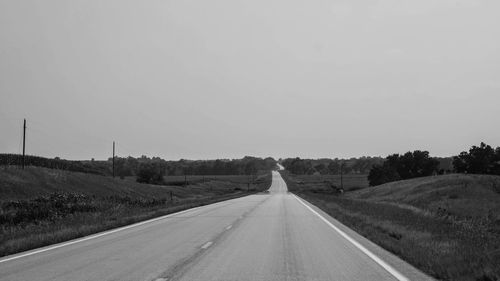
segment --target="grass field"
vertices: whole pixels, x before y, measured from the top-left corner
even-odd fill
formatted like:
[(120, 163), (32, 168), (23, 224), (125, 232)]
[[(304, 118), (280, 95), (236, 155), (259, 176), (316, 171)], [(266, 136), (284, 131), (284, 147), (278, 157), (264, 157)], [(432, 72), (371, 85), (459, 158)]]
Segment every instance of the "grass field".
[[(210, 181), (218, 181), (229, 182), (237, 184), (246, 184), (249, 182), (251, 183), (257, 179), (257, 176), (239, 175), (188, 175), (186, 176), (180, 175), (178, 176), (165, 176), (164, 181), (166, 185), (177, 186), (183, 186), (187, 181), (188, 185), (190, 184), (195, 184), (204, 183)], [(130, 182), (136, 182), (136, 177), (127, 177), (123, 180)]]
[[(308, 191), (320, 192), (331, 191), (330, 183), (340, 188), (341, 184), (341, 179), (340, 175), (294, 175), (293, 178), (295, 184), (300, 188), (301, 186), (305, 187)], [(343, 185), (345, 191), (351, 191), (368, 187), (369, 186), (367, 178), (367, 175), (359, 174), (350, 174), (348, 175), (343, 175), (342, 179)]]
[(219, 176), (201, 181), (189, 181), (188, 186), (165, 186), (141, 184), (133, 181), (88, 174), (32, 167), (22, 170), (13, 167), (0, 169), (0, 256), (6, 255), (71, 239), (193, 207), (242, 196), (268, 189), (271, 183), (271, 172), (263, 173), (255, 177), (254, 181), (248, 186), (245, 176)]
[(500, 176), (469, 175), (449, 175), (420, 178), (356, 190), (339, 195), (325, 188), (322, 192), (313, 184), (297, 184), (300, 178), (283, 172), (283, 176), (287, 182), (289, 189), (322, 209), (346, 225), (434, 277), (445, 280), (499, 280), (500, 276)]

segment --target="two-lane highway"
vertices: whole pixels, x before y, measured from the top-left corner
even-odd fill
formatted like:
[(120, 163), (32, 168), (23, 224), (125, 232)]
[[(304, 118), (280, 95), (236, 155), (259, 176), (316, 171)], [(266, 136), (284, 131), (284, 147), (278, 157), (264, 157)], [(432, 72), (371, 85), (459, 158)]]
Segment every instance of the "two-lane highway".
[(0, 280), (152, 280), (409, 280), (430, 280), (430, 278), (404, 262), (361, 237), (311, 205), (287, 192), (286, 184), (277, 172), (273, 172), (273, 183), (268, 193), (253, 195), (205, 206), (89, 237), (7, 257), (0, 258)]

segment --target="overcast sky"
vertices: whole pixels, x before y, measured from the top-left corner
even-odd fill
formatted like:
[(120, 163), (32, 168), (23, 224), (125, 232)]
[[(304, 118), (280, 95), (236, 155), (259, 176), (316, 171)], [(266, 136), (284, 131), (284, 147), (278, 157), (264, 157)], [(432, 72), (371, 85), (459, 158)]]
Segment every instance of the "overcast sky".
[(110, 156), (112, 140), (117, 141), (117, 154), (121, 156), (158, 156), (168, 159), (238, 158), (246, 155), (284, 157), (347, 157), (367, 155), (375, 156), (417, 149), (428, 150), (435, 156), (451, 156), (482, 141), (500, 147), (500, 0), (218, 0), (98, 1), (0, 0), (0, 152), (21, 152), (22, 119), (27, 118), (27, 154), (74, 159), (104, 159)]

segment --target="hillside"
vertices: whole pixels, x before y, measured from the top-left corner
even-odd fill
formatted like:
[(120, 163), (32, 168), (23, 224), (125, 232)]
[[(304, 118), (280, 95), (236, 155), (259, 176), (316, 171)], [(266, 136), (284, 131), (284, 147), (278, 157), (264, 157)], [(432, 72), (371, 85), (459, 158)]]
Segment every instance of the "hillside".
[[(185, 198), (203, 196), (211, 196), (223, 193), (233, 192), (238, 188), (242, 190), (246, 190), (246, 183), (238, 183), (233, 178), (239, 176), (234, 176), (229, 179), (222, 177), (201, 183), (197, 182), (193, 185), (189, 185), (188, 188), (181, 186), (163, 186), (138, 183), (132, 180), (123, 180), (106, 176), (37, 167), (28, 167), (24, 170), (12, 167), (7, 169), (0, 169), (0, 201), (5, 201), (26, 199), (30, 199), (51, 194), (56, 192), (79, 193), (90, 196), (105, 197), (113, 196), (116, 197), (127, 197), (145, 199), (156, 199), (169, 197), (171, 191), (176, 198)], [(247, 176), (241, 176), (241, 178), (246, 180)]]
[(500, 176), (480, 175), (450, 174), (452, 175), (447, 175), (427, 177), (389, 183), (348, 193), (345, 196), (352, 199), (361, 199), (376, 202), (394, 203), (403, 208), (410, 206), (415, 207), (415, 210), (425, 210), (444, 214), (461, 218), (476, 218), (500, 220)]
[(24, 170), (15, 168), (5, 169), (0, 169), (0, 197), (2, 201), (11, 200), (30, 199), (50, 194), (56, 192), (67, 192), (82, 193), (87, 195), (104, 197), (109, 196), (124, 196), (146, 198), (151, 198), (166, 197), (166, 192), (171, 191), (170, 187), (141, 184), (103, 176), (84, 173), (59, 170), (37, 167), (28, 167)]

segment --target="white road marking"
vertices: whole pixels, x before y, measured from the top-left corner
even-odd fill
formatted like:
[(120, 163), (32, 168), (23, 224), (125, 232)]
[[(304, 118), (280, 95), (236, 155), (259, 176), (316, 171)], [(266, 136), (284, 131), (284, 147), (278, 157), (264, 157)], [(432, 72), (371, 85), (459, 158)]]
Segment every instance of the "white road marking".
[(214, 243), (210, 241), (210, 242), (205, 243), (201, 248), (203, 249), (207, 249), (209, 247)]
[(45, 252), (67, 246), (86, 241), (125, 230), (153, 222), (158, 221), (163, 219), (193, 211), (203, 207), (217, 205), (224, 202), (220, 202), (214, 204), (196, 207), (175, 213), (170, 214), (160, 217), (140, 222), (119, 228), (97, 234), (86, 237), (72, 241), (37, 250), (23, 254), (0, 260), (0, 263), (2, 263), (14, 260), (33, 255)]
[(344, 232), (338, 228), (325, 218), (305, 203), (300, 198), (293, 194), (292, 194), (298, 201), (322, 220), (329, 226), (339, 233), (343, 237), (350, 242), (365, 254), (377, 263), (392, 275), (399, 281), (408, 281), (410, 280), (378, 257)]
[(232, 227), (232, 225), (230, 225), (226, 227), (226, 230), (230, 230)]

